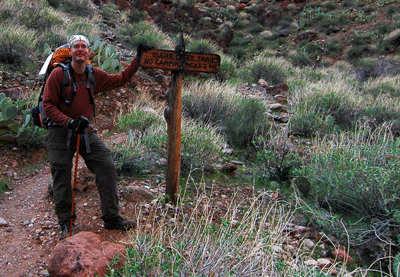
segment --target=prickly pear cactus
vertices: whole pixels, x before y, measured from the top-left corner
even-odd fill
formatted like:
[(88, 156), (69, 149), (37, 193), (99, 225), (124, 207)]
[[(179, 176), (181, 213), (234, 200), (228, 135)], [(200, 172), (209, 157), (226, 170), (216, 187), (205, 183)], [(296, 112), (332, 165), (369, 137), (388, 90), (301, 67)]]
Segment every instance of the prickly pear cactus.
[(120, 65), (121, 56), (121, 52), (119, 52), (111, 45), (109, 45), (105, 42), (101, 42), (97, 37), (91, 50), (97, 55), (92, 59), (93, 66), (97, 66), (110, 73), (115, 74), (120, 73), (123, 69)]
[(23, 112), (22, 117), (22, 123), (17, 122), (18, 107), (14, 104), (10, 98), (6, 97), (4, 93), (0, 93), (0, 140), (3, 141), (12, 142), (16, 140), (24, 129), (29, 123), (31, 116), (27, 111)]

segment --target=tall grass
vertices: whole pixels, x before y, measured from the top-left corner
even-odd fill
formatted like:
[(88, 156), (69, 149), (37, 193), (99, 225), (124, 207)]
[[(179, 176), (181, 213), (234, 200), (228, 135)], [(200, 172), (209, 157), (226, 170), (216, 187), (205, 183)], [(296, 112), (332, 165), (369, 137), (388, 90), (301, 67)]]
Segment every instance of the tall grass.
[[(127, 248), (126, 262), (120, 270), (110, 270), (108, 276), (257, 276), (325, 276), (316, 270), (303, 265), (302, 261), (309, 259), (312, 253), (299, 251), (293, 257), (284, 254), (283, 245), (286, 239), (284, 232), (292, 218), (293, 214), (286, 204), (273, 200), (270, 193), (262, 193), (242, 199), (235, 197), (221, 204), (216, 204), (211, 196), (213, 192), (207, 193), (204, 185), (186, 184), (192, 188), (190, 194), (183, 193), (179, 207), (164, 206), (160, 203), (155, 205), (150, 209), (138, 206), (138, 219), (143, 214), (153, 219), (142, 225), (139, 220), (138, 231), (131, 234), (131, 246)], [(341, 273), (346, 272), (343, 267)]]

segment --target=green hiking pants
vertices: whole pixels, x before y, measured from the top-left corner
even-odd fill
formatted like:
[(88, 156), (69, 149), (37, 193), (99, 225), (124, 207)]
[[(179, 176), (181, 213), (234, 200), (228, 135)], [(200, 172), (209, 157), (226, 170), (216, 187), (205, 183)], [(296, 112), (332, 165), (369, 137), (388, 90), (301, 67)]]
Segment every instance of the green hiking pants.
[[(72, 191), (71, 178), (73, 162), (73, 157), (76, 151), (77, 141), (77, 134), (73, 132), (68, 149), (67, 141), (68, 131), (66, 128), (58, 127), (49, 129), (46, 139), (47, 149), (49, 156), (53, 181), (53, 186), (54, 208), (60, 225), (69, 223), (71, 219), (72, 199)], [(93, 130), (88, 132), (88, 136), (90, 147), (90, 153), (87, 154), (84, 135), (81, 135), (79, 153), (83, 158), (88, 169), (96, 175), (96, 185), (99, 193), (101, 204), (101, 218), (106, 221), (114, 219), (119, 214), (116, 170), (109, 147), (97, 136), (96, 131)]]

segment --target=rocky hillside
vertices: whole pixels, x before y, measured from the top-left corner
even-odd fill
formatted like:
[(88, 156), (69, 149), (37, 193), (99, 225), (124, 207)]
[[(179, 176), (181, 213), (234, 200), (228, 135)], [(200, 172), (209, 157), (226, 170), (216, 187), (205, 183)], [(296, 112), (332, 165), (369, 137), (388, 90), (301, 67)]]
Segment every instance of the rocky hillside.
[(301, 65), (328, 65), (338, 60), (344, 60), (353, 62), (360, 58), (371, 57), (396, 53), (400, 42), (397, 30), (400, 23), (397, 14), (400, 9), (398, 1), (383, 0), (367, 1), (337, 0), (324, 1), (304, 0), (259, 1), (255, 0), (223, 1), (204, 0), (196, 1), (175, 1), (165, 0), (161, 1), (147, 0), (121, 1), (113, 1), (123, 9), (136, 9), (146, 11), (150, 18), (166, 33), (175, 33), (182, 32), (198, 39), (202, 38), (211, 40), (219, 45), (224, 52), (240, 60), (251, 56), (258, 51), (269, 51), (273, 54), (283, 56)]

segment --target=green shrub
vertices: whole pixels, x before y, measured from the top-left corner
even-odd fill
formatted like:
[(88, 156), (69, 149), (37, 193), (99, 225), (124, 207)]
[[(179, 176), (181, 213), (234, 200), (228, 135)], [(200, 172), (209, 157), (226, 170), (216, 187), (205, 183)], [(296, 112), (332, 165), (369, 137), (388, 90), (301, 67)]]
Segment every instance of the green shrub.
[(228, 81), (235, 82), (238, 75), (238, 71), (237, 66), (231, 58), (222, 56), (221, 59), (220, 69), (218, 73), (216, 73), (215, 77), (218, 81), (223, 82)]
[(4, 22), (5, 21), (13, 18), (13, 14), (11, 10), (1, 10), (0, 13), (0, 22)]
[(343, 94), (341, 95), (334, 93), (330, 93), (326, 94), (318, 94), (313, 97), (313, 99), (309, 99), (309, 106), (313, 106), (314, 113), (320, 115), (324, 117), (331, 116), (335, 119), (335, 123), (341, 127), (349, 129), (353, 126), (352, 123), (352, 116), (354, 104), (353, 103), (348, 96)]
[(30, 61), (29, 55), (30, 55), (34, 52), (35, 42), (35, 33), (24, 28), (20, 27), (9, 27), (11, 28), (0, 29), (0, 62), (11, 65), (20, 66), (24, 64), (28, 64)]
[(201, 40), (191, 40), (189, 44), (186, 46), (186, 50), (187, 52), (202, 53), (216, 53), (217, 51), (217, 46), (210, 42), (210, 41), (203, 39), (199, 39)]
[(222, 124), (226, 126), (225, 134), (228, 142), (232, 146), (244, 149), (245, 148), (252, 145), (254, 139), (264, 133), (268, 132), (269, 128), (269, 122), (265, 117), (266, 107), (260, 100), (243, 98), (238, 100), (236, 106), (230, 115), (223, 120)]
[(243, 70), (239, 73), (239, 77), (245, 81), (253, 83), (257, 83), (259, 79), (263, 79), (268, 82), (269, 85), (275, 85), (285, 83), (287, 77), (291, 69), (290, 65), (287, 61), (282, 58), (277, 58), (265, 57), (259, 56), (252, 61), (248, 62)]
[(121, 118), (118, 122), (116, 126), (118, 131), (123, 132), (127, 132), (130, 130), (136, 130), (142, 133), (143, 133), (154, 124), (159, 124), (163, 123), (161, 119), (156, 115), (152, 113), (140, 110), (133, 110), (131, 113), (127, 114)]
[(183, 173), (188, 173), (194, 169), (203, 168), (204, 165), (210, 165), (219, 160), (220, 156), (220, 150), (222, 149), (226, 142), (222, 136), (218, 134), (217, 129), (211, 125), (189, 119), (185, 119), (182, 126), (181, 163), (181, 169)]
[(157, 26), (144, 22), (140, 22), (136, 23), (130, 24), (125, 24), (119, 31), (124, 37), (124, 43), (130, 47), (135, 48), (141, 43), (146, 44), (152, 46), (157, 49), (172, 49), (172, 44), (170, 38), (160, 31)]
[(322, 119), (316, 114), (314, 113), (307, 113), (305, 114), (301, 113), (297, 113), (290, 119), (289, 126), (290, 132), (294, 135), (309, 138), (313, 137), (319, 134), (324, 132), (324, 123)]
[(226, 84), (218, 84), (211, 81), (203, 83), (192, 83), (184, 88), (182, 96), (182, 106), (184, 115), (196, 120), (200, 119), (207, 124), (211, 123), (217, 126), (226, 118), (229, 117), (235, 106), (235, 95), (232, 87)]
[(61, 4), (61, 0), (47, 0), (48, 4), (52, 7), (56, 9), (59, 8), (60, 4)]
[(369, 121), (373, 123), (373, 125), (374, 129), (379, 126), (386, 122), (390, 122), (392, 120), (400, 118), (400, 112), (394, 108), (384, 106), (380, 105), (375, 105), (377, 106), (367, 107), (363, 108), (360, 112), (360, 117), (365, 117), (369, 119)]
[(385, 10), (386, 16), (388, 16), (390, 18), (392, 17), (400, 11), (400, 7), (397, 5), (388, 5), (386, 8), (386, 12)]
[(385, 36), (380, 47), (384, 52), (391, 53), (396, 52), (398, 48), (400, 45), (400, 29), (395, 29), (395, 30), (391, 32)]
[(379, 69), (379, 61), (375, 59), (370, 58), (366, 58), (360, 59), (360, 58), (354, 62), (354, 66), (358, 80), (363, 81), (364, 81), (370, 78), (374, 78), (379, 76), (384, 72), (380, 70)]
[(376, 216), (390, 218), (390, 212), (386, 211), (385, 204), (391, 200), (398, 197), (399, 194), (396, 188), (399, 184), (399, 174), (395, 168), (398, 164), (398, 160), (390, 157), (398, 157), (399, 151), (394, 143), (390, 141), (378, 143), (374, 142), (370, 145), (363, 143), (359, 146), (354, 145), (338, 150), (336, 149), (328, 153), (316, 154), (311, 164), (303, 168), (312, 183), (315, 190), (315, 194), (320, 200), (321, 204), (326, 205), (335, 212), (339, 212), (347, 215), (351, 214), (368, 221)]
[(49, 9), (44, 9), (40, 7), (24, 7), (22, 11), (18, 14), (18, 19), (21, 24), (25, 26), (29, 29), (32, 29), (40, 33), (49, 31), (52, 28), (56, 26), (61, 26), (65, 23), (60, 17), (53, 13), (49, 13)]
[(115, 4), (111, 3), (107, 3), (107, 4), (102, 6), (100, 10), (101, 15), (106, 19), (109, 20), (114, 20), (112, 21), (119, 19), (120, 15), (120, 13), (117, 6)]
[(147, 15), (145, 11), (142, 11), (135, 8), (131, 8), (130, 11), (130, 13), (128, 15), (128, 22), (131, 23), (137, 23), (143, 21), (145, 18), (146, 20)]
[(307, 53), (303, 51), (302, 52), (296, 51), (295, 53), (291, 53), (288, 55), (288, 59), (292, 64), (294, 66), (300, 67), (304, 67), (311, 66), (313, 63), (313, 61), (312, 61)]
[(66, 38), (58, 34), (50, 32), (46, 33), (44, 33), (41, 37), (43, 38), (37, 41), (37, 46), (41, 53), (43, 53), (45, 50), (45, 45), (47, 44), (54, 50), (58, 47), (63, 45), (67, 43)]
[(95, 10), (91, 0), (63, 0), (63, 5), (61, 6), (61, 10), (74, 16), (78, 16), (82, 17), (93, 18), (94, 14), (95, 14)]

